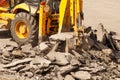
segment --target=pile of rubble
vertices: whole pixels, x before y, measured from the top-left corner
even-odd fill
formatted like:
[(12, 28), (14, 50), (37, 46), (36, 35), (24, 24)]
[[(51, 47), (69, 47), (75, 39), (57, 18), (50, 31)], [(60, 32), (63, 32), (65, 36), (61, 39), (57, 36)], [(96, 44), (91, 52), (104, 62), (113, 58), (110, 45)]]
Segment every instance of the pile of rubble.
[[(55, 35), (55, 38), (51, 37), (56, 41), (46, 41), (41, 43), (37, 46), (33, 48), (30, 44), (21, 46), (15, 45), (6, 45), (1, 47), (0, 50), (1, 60), (0, 75), (4, 74), (11, 75), (16, 75), (20, 76), (15, 79), (20, 80), (119, 80), (120, 78), (120, 74), (119, 55), (119, 39), (114, 38), (113, 33), (114, 32), (107, 33), (107, 31), (100, 28), (100, 29), (104, 31), (100, 32), (96, 30), (91, 30), (91, 28), (88, 28), (84, 31), (86, 31), (86, 36), (83, 42), (82, 48), (81, 50), (81, 47), (79, 47), (75, 49), (69, 49), (67, 45), (66, 38), (63, 39), (63, 35), (61, 39), (59, 37), (59, 41)], [(67, 35), (67, 37), (71, 38), (72, 37)]]

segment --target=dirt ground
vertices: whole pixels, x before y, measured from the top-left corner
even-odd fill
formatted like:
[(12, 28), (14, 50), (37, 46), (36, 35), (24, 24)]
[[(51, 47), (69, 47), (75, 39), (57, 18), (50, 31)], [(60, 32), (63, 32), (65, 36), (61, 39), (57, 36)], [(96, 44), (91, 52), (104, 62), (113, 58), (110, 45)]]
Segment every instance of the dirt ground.
[(120, 15), (119, 17), (120, 11), (119, 12), (120, 8), (120, 4), (119, 6), (120, 0), (83, 0), (84, 4), (84, 14), (85, 18), (84, 25), (91, 26), (93, 26), (95, 28), (99, 23), (103, 23), (106, 29), (107, 28), (109, 30), (111, 30), (119, 32), (120, 30), (119, 31), (120, 23)]
[[(119, 33), (120, 33), (119, 27), (120, 25), (120, 15), (119, 17), (120, 11), (119, 12), (120, 8), (120, 7), (119, 3), (120, 5), (120, 0), (83, 0), (84, 2), (84, 18), (85, 16), (84, 25), (87, 26), (93, 26), (91, 27), (95, 28), (97, 27), (99, 23), (103, 23), (103, 24), (107, 30), (111, 31), (115, 31)], [(3, 45), (8, 44), (10, 43), (11, 35), (10, 37), (6, 31), (0, 31), (0, 46), (5, 46)], [(7, 80), (5, 79), (4, 79), (1, 77), (0, 76), (0, 80)], [(5, 77), (4, 75), (3, 77)]]
[[(93, 26), (91, 27), (96, 28), (99, 23), (103, 23), (103, 24), (107, 30), (110, 30), (119, 32), (120, 30), (119, 31), (120, 23), (120, 15), (119, 17), (120, 11), (119, 12), (120, 8), (120, 4), (119, 6), (120, 0), (83, 0), (84, 4), (84, 10), (83, 8), (84, 12), (84, 17), (85, 17), (84, 21), (84, 25), (87, 26)], [(9, 44), (9, 40), (10, 36), (7, 35), (5, 31), (4, 33), (0, 31), (0, 46), (4, 44)]]

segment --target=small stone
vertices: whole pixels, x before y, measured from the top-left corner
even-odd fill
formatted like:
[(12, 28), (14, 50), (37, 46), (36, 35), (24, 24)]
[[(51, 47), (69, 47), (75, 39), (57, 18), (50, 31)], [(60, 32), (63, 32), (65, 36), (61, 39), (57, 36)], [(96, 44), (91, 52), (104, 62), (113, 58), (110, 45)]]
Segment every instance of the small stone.
[(38, 70), (34, 70), (36, 71), (33, 73), (37, 74), (40, 74), (45, 71), (42, 70), (44, 69), (37, 69), (39, 68), (40, 67), (35, 67), (37, 68), (33, 68)]
[(73, 70), (77, 70), (78, 68), (78, 66), (75, 66), (67, 65), (65, 66), (59, 67), (59, 72), (63, 75), (67, 74), (73, 71)]
[(75, 58), (71, 60), (70, 63), (72, 66), (79, 65), (80, 65), (80, 62)]
[(120, 40), (120, 34), (116, 33), (115, 35), (112, 35), (112, 38), (116, 40)]
[(85, 31), (83, 31), (87, 34), (92, 31), (92, 27), (90, 26), (86, 27), (85, 26)]
[(117, 50), (119, 50), (120, 52), (120, 40), (119, 42), (120, 38), (119, 40), (115, 40), (114, 39)]
[(115, 80), (120, 80), (120, 78), (115, 78)]
[(88, 67), (80, 67), (79, 70), (88, 71), (92, 71), (92, 69)]
[(110, 63), (110, 68), (113, 69), (117, 67), (117, 65), (113, 62)]
[(53, 80), (60, 80), (56, 77), (53, 77)]
[(3, 59), (0, 61), (4, 64), (8, 64), (12, 61), (8, 61)]
[(16, 71), (20, 70), (26, 66), (24, 65), (18, 65), (9, 69), (15, 71)]
[(97, 71), (102, 71), (106, 69), (105, 67), (100, 65), (96, 63), (91, 63), (90, 66), (92, 71), (90, 72), (95, 73), (99, 72)]
[(7, 58), (4, 56), (2, 56), (2, 60), (3, 59), (7, 61), (12, 61), (12, 59), (10, 58), (11, 57)]
[(25, 72), (25, 76), (29, 77), (30, 78), (31, 78), (35, 75), (31, 72)]
[(51, 63), (52, 62), (44, 58), (40, 57), (37, 57), (32, 60), (33, 65), (38, 65), (42, 67), (48, 67)]
[(2, 49), (0, 49), (0, 55), (2, 55)]
[(97, 68), (99, 65), (95, 62), (92, 63), (91, 62), (89, 67), (93, 68)]
[(31, 58), (35, 58), (36, 54), (37, 53), (33, 50), (30, 51), (30, 56)]
[(3, 53), (3, 57), (4, 56), (8, 58), (10, 57), (10, 53), (8, 51), (4, 51)]
[(58, 80), (64, 80), (63, 76), (58, 72), (57, 75)]
[(9, 46), (5, 48), (9, 53), (11, 51), (15, 48), (13, 46)]
[(23, 52), (20, 50), (14, 50), (12, 53), (12, 55), (17, 56), (23, 56)]
[(75, 72), (75, 74), (73, 76), (77, 79), (83, 79), (88, 80), (86, 79), (91, 79), (91, 74), (86, 71), (77, 71), (79, 72)]
[(97, 28), (97, 33), (96, 31), (97, 39), (98, 41), (102, 42), (103, 40), (104, 33), (105, 31), (104, 27), (102, 23), (100, 23)]
[(59, 65), (67, 65), (69, 63), (67, 59), (67, 55), (66, 57), (65, 53), (61, 53), (57, 52), (55, 58), (56, 62), (55, 63)]
[(63, 33), (55, 34), (51, 36), (50, 35), (50, 39), (54, 40), (58, 40), (65, 41), (66, 39), (70, 39), (73, 38), (74, 33), (72, 32), (65, 32)]
[(110, 49), (102, 49), (102, 52), (107, 54), (111, 54), (112, 52), (112, 50)]
[(41, 80), (43, 79), (39, 79), (42, 77), (35, 76), (35, 80)]
[(51, 39), (50, 44), (51, 44), (55, 45), (56, 43), (56, 41), (52, 41)]
[(0, 64), (0, 71), (5, 71), (4, 67), (3, 69), (3, 64)]
[(23, 72), (27, 71), (31, 69), (30, 65), (25, 66), (23, 69), (22, 69), (18, 72)]
[(18, 47), (18, 44), (17, 43), (13, 41), (9, 41), (8, 45), (15, 47)]
[(27, 77), (21, 76), (20, 76), (19, 80), (30, 80), (26, 78)]
[(22, 50), (22, 52), (29, 53), (31, 51), (32, 47), (32, 45), (30, 44), (26, 44), (28, 45), (21, 46)]
[(1, 46), (0, 44), (0, 49), (3, 50), (6, 46), (6, 44), (2, 44)]
[(49, 60), (50, 58), (50, 60), (55, 62), (56, 64), (61, 65), (67, 65), (69, 63), (68, 58), (69, 54), (65, 53), (57, 52), (52, 52), (54, 53), (49, 53), (47, 56)]
[(66, 75), (64, 80), (75, 80), (71, 75), (67, 75), (67, 77)]
[(92, 80), (102, 80), (102, 77), (100, 76), (92, 76)]
[(81, 47), (83, 48), (81, 49), (87, 50), (91, 48), (95, 43), (94, 40), (87, 36), (86, 35), (83, 39)]
[(26, 59), (14, 61), (9, 64), (3, 66), (4, 68), (8, 68), (16, 66), (16, 65), (26, 63), (32, 61), (32, 58), (24, 58)]
[(118, 69), (120, 72), (120, 64), (118, 64)]
[(118, 63), (120, 64), (120, 51), (116, 53), (114, 53), (115, 55), (115, 57)]
[(44, 42), (42, 42), (41, 44), (40, 42), (39, 48), (42, 52), (43, 51), (47, 49), (48, 49), (48, 45)]
[(118, 70), (114, 69), (115, 70), (112, 70), (114, 74), (115, 75), (117, 76), (115, 77), (120, 77), (120, 72)]

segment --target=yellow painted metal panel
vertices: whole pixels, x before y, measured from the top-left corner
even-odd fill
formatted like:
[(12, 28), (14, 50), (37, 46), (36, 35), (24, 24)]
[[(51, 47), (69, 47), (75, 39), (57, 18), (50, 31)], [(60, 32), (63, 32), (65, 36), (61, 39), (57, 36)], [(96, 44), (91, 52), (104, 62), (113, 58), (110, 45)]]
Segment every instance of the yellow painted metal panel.
[(71, 23), (68, 23), (72, 25), (76, 34), (77, 34), (78, 30), (78, 22), (77, 21), (81, 12), (82, 12), (82, 5), (83, 7), (82, 2), (83, 4), (82, 0), (61, 0), (59, 8), (60, 8), (59, 13), (59, 26), (58, 33), (61, 33), (64, 22), (64, 21), (66, 18), (64, 17), (68, 16), (68, 11), (70, 7), (70, 11), (69, 11), (71, 19)]
[(74, 27), (73, 25), (75, 33), (76, 37), (78, 34), (77, 21), (77, 16), (78, 18), (77, 14), (78, 16), (77, 11), (77, 0), (74, 0), (75, 7), (74, 5), (75, 11), (74, 10), (75, 14), (75, 18), (74, 16), (75, 20), (74, 18), (75, 22), (75, 23)]
[(70, 11), (71, 21), (71, 25), (74, 25), (75, 23), (75, 15), (74, 10), (75, 12), (74, 4), (75, 6), (74, 2), (75, 4), (74, 0), (70, 0)]
[(22, 9), (29, 12), (29, 6), (25, 3), (21, 3), (23, 4), (20, 4), (16, 6), (15, 7), (13, 10), (14, 14), (18, 9)]
[(0, 18), (5, 19), (3, 20), (14, 19), (15, 14), (9, 13), (0, 13)]
[(6, 8), (0, 7), (0, 12), (8, 12), (8, 9)]
[(59, 9), (60, 7), (59, 14), (59, 26), (58, 33), (61, 33), (63, 24), (65, 14), (67, 6), (67, 2), (70, 0), (61, 0), (60, 5)]
[(39, 35), (40, 37), (45, 36), (47, 31), (46, 28), (47, 24), (46, 26), (46, 13), (44, 13), (44, 5), (40, 5), (40, 9), (39, 18)]
[(0, 23), (5, 25), (7, 30), (10, 26), (7, 26), (9, 21), (9, 20), (14, 19), (14, 17), (15, 15), (11, 13), (12, 14), (8, 13), (0, 13)]
[(43, 23), (43, 8), (44, 8), (41, 4), (40, 8), (39, 17), (39, 36), (41, 37), (42, 36), (42, 32), (44, 31), (42, 31)]
[(8, 21), (1, 19), (0, 20), (0, 24), (2, 24), (7, 25), (8, 23)]

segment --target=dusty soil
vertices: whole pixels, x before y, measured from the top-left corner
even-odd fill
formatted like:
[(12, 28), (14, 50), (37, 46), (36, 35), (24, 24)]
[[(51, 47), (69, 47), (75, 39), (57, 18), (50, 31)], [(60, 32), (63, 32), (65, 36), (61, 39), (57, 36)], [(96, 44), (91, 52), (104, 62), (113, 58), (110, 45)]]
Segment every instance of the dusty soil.
[[(119, 17), (120, 11), (119, 12), (120, 8), (120, 4), (119, 6), (120, 1), (118, 0), (84, 0), (84, 17), (85, 15), (84, 25), (89, 26), (93, 26), (91, 27), (95, 28), (97, 27), (99, 23), (103, 23), (103, 24), (107, 30), (110, 30), (115, 31), (119, 33), (120, 29), (119, 31), (120, 21), (120, 15)], [(0, 46), (3, 46), (7, 44), (11, 44), (10, 41), (11, 43), (10, 39), (11, 41), (11, 36), (8, 35), (9, 33), (5, 31), (0, 31)], [(0, 80), (13, 80), (12, 77), (14, 76), (9, 76), (1, 74), (0, 75)], [(9, 77), (9, 79), (5, 79), (8, 77)], [(19, 78), (18, 80), (20, 80)], [(14, 78), (15, 80), (15, 77)]]
[(94, 27), (95, 28), (98, 24), (99, 23), (103, 23), (108, 30), (113, 30), (119, 32), (120, 30), (119, 31), (120, 23), (120, 15), (119, 17), (120, 11), (119, 12), (120, 8), (120, 4), (119, 6), (120, 0), (84, 0), (84, 12), (85, 20), (84, 24), (90, 26)]

